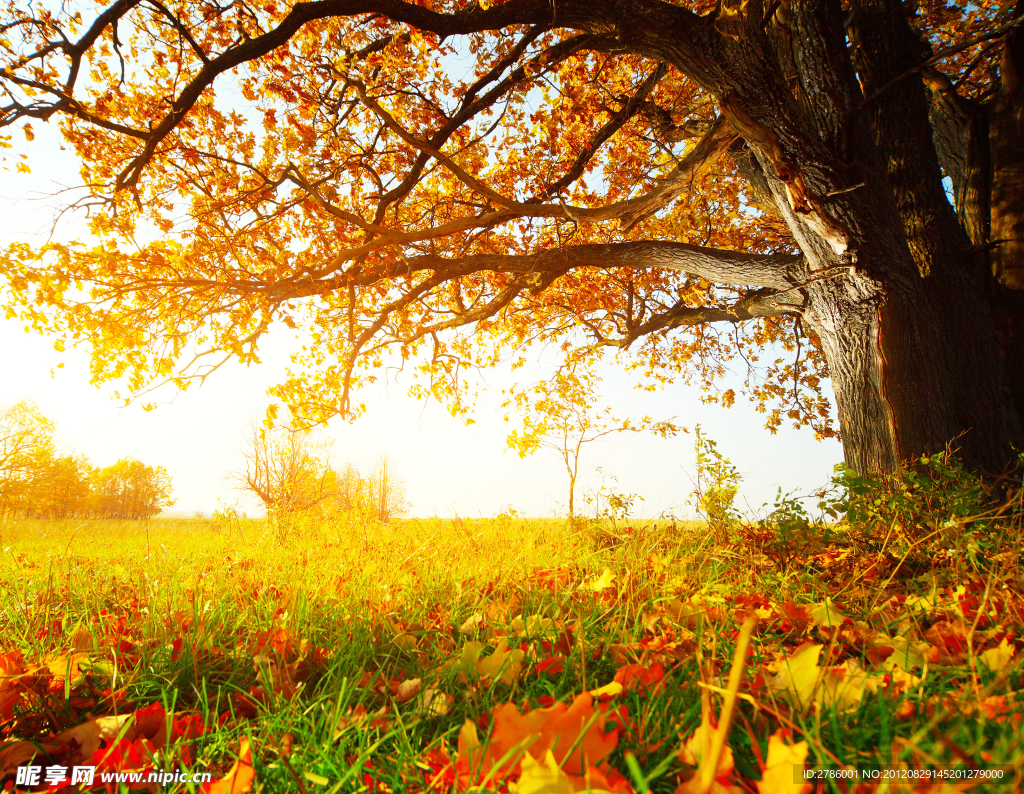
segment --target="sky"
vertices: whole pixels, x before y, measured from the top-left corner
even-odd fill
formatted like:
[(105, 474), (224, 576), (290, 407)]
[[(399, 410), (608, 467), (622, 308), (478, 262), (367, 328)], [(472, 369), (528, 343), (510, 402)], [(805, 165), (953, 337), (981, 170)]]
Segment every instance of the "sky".
[[(0, 319), (0, 405), (31, 399), (57, 426), (57, 440), (65, 451), (85, 454), (94, 465), (106, 466), (128, 456), (168, 470), (174, 486), (173, 513), (191, 515), (236, 506), (251, 515), (261, 514), (258, 502), (238, 489), (231, 475), (243, 465), (244, 433), (253, 421), (261, 421), (269, 399), (265, 390), (280, 380), (297, 341), (287, 332), (271, 336), (258, 365), (226, 364), (200, 388), (177, 394), (164, 391), (160, 407), (150, 413), (113, 399), (113, 387), (90, 385), (87, 348), (56, 353), (53, 339), (25, 332), (20, 321)], [(569, 481), (560, 460), (545, 450), (524, 459), (506, 448), (505, 437), (515, 426), (503, 421), (501, 390), (512, 383), (509, 370), (484, 372), (485, 385), (469, 426), (437, 403), (408, 397), (409, 380), (393, 379), (357, 395), (369, 410), (354, 424), (335, 419), (321, 434), (333, 441), (333, 461), (369, 471), (379, 455), (387, 453), (405, 483), (412, 516), (489, 517), (509, 508), (527, 516), (565, 516)], [(698, 423), (745, 479), (736, 505), (754, 514), (773, 501), (778, 488), (803, 495), (827, 483), (843, 453), (836, 441), (816, 442), (811, 431), (783, 427), (774, 435), (764, 428), (764, 417), (740, 396), (732, 409), (701, 404), (698, 386), (671, 385), (655, 393), (636, 391), (640, 375), (608, 365), (596, 406), (610, 406), (617, 417), (669, 419), (692, 430)], [(651, 520), (663, 514), (694, 515), (687, 501), (694, 487), (695, 457), (692, 432), (668, 440), (637, 434), (612, 435), (584, 447), (576, 493), (577, 512), (587, 513), (585, 497), (604, 486), (643, 498), (640, 515)], [(44, 243), (50, 234), (56, 191), (75, 182), (77, 161), (60, 147), (54, 131), (35, 123), (36, 140), (28, 146), (17, 132), (0, 176), (0, 246), (15, 241)], [(69, 240), (85, 236), (83, 224), (70, 219), (57, 228), (56, 239)], [(540, 364), (514, 373), (524, 383), (534, 383), (545, 372)], [(32, 174), (15, 173), (13, 165), (20, 152), (28, 153)], [(543, 351), (535, 350), (534, 361), (543, 362)], [(740, 385), (737, 377), (722, 388)]]

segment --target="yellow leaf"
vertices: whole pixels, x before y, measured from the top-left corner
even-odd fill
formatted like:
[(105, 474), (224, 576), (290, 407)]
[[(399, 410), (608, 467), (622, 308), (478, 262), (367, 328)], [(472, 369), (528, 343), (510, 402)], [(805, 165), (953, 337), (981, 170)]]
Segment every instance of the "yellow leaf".
[(823, 604), (815, 605), (810, 611), (810, 617), (813, 623), (820, 627), (839, 627), (847, 617), (837, 610), (832, 601), (827, 596)]
[(759, 794), (807, 794), (814, 787), (808, 782), (794, 782), (794, 766), (804, 766), (808, 752), (808, 742), (800, 742), (794, 745), (788, 745), (783, 740), (790, 732), (786, 729), (778, 729), (769, 739), (767, 758), (761, 781), (757, 785)]
[(1005, 668), (1009, 663), (1015, 652), (1014, 647), (1004, 638), (999, 646), (982, 652), (979, 656), (982, 662), (992, 671), (999, 671)]
[(797, 648), (784, 662), (775, 678), (770, 684), (773, 689), (795, 695), (800, 707), (807, 708), (811, 705), (820, 680), (821, 670), (817, 664), (823, 646), (810, 643), (805, 643)]
[(523, 637), (530, 636), (536, 637), (541, 636), (553, 636), (557, 634), (558, 630), (552, 619), (535, 615), (524, 617), (520, 615), (513, 619), (511, 623), (512, 630), (516, 632), (517, 636)]
[(503, 639), (499, 643), (492, 655), (477, 662), (476, 668), (482, 678), (498, 680), (509, 685), (513, 684), (521, 671), (524, 653), (521, 649), (508, 650), (507, 641)]
[(590, 690), (590, 694), (596, 698), (600, 698), (604, 696), (611, 697), (619, 695), (623, 690), (623, 685), (616, 681), (610, 683), (592, 690)]
[(521, 764), (522, 773), (517, 784), (514, 784), (513, 791), (517, 794), (575, 794), (575, 789), (568, 775), (560, 769), (552, 751), (548, 749), (542, 762), (534, 760), (528, 752), (523, 758)]
[(842, 710), (856, 709), (866, 692), (875, 692), (884, 680), (884, 673), (870, 673), (861, 668), (857, 660), (848, 660), (841, 665), (821, 670), (821, 687), (818, 700), (824, 707), (835, 706)]
[(458, 631), (461, 633), (471, 633), (477, 629), (483, 619), (482, 613), (474, 613), (459, 627)]
[(607, 567), (600, 577), (592, 583), (583, 585), (581, 588), (590, 589), (596, 591), (600, 591), (612, 587), (616, 577)]

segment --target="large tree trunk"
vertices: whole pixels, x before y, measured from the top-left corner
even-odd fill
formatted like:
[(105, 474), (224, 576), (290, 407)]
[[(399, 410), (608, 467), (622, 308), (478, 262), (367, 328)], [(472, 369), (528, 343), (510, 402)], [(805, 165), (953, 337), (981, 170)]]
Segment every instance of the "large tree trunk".
[[(985, 105), (959, 96), (948, 77), (933, 71), (926, 72), (926, 81), (932, 93), (931, 116), (936, 151), (944, 171), (951, 179), (956, 213), (973, 246), (973, 264), (983, 269), (1007, 383), (1018, 415), (1024, 418), (1024, 145), (1024, 32), (1017, 28), (1006, 37), (1000, 69), (999, 90), (994, 101)], [(1024, 14), (1024, 2), (1019, 1), (1014, 15)]]
[[(921, 78), (912, 72), (924, 54), (899, 5), (888, 0), (864, 0), (850, 18), (848, 31), (840, 21), (838, 4), (789, 3), (784, 21), (789, 35), (774, 42), (781, 63), (799, 64), (787, 83), (799, 85), (797, 108), (777, 112), (787, 104), (767, 79), (745, 98), (742, 86), (720, 91), (724, 111), (754, 151), (774, 203), (805, 255), (811, 270), (837, 273), (807, 286), (804, 320), (819, 335), (830, 367), (847, 464), (860, 472), (891, 471), (902, 462), (954, 446), (971, 469), (999, 473), (1013, 459), (1013, 445), (1022, 441), (1022, 428), (1000, 352), (992, 309), (986, 293), (986, 269), (945, 196), (929, 118), (929, 103)], [(849, 33), (859, 85), (848, 68), (844, 40)], [(978, 184), (966, 181), (962, 192), (978, 194)], [(765, 112), (768, 95), (774, 115)]]

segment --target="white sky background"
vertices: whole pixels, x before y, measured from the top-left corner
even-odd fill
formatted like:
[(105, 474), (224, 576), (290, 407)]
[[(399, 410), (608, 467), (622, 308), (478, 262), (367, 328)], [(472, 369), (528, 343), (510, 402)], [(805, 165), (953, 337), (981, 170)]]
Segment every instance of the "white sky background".
[[(25, 333), (20, 322), (0, 319), (0, 405), (28, 398), (57, 423), (58, 439), (66, 451), (86, 454), (95, 465), (106, 466), (123, 457), (134, 457), (149, 465), (163, 465), (174, 480), (175, 513), (209, 512), (237, 502), (252, 515), (259, 512), (256, 502), (239, 493), (227, 478), (241, 464), (244, 432), (251, 419), (260, 420), (269, 401), (265, 389), (281, 379), (295, 340), (289, 332), (270, 336), (270, 344), (261, 349), (262, 365), (247, 367), (231, 362), (212, 375), (202, 388), (177, 395), (165, 391), (160, 408), (147, 414), (137, 404), (124, 407), (112, 397), (113, 386), (90, 386), (87, 349), (56, 353), (53, 339)], [(405, 480), (413, 516), (491, 516), (510, 506), (528, 516), (565, 515), (568, 480), (560, 460), (543, 450), (524, 460), (505, 448), (505, 437), (513, 426), (502, 421), (501, 389), (509, 384), (508, 372), (483, 373), (489, 388), (482, 393), (472, 426), (450, 416), (444, 407), (408, 397), (409, 376), (358, 394), (369, 410), (354, 425), (335, 419), (324, 433), (334, 440), (335, 463), (350, 462), (367, 471), (380, 453), (387, 452)], [(635, 391), (639, 375), (608, 367), (596, 407), (611, 406), (616, 417), (668, 419), (692, 429), (698, 422), (745, 478), (738, 502), (756, 510), (774, 499), (777, 488), (806, 493), (826, 483), (843, 455), (835, 441), (815, 442), (812, 431), (784, 427), (774, 436), (764, 428), (764, 417), (740, 396), (732, 409), (701, 405), (698, 387), (675, 385), (654, 393)], [(680, 516), (693, 513), (684, 504), (694, 485), (693, 432), (668, 440), (640, 434), (613, 435), (584, 446), (576, 495), (577, 512), (583, 511), (585, 493), (601, 486), (601, 469), (618, 492), (643, 496), (642, 514), (650, 518), (670, 510)], [(6, 151), (7, 170), (0, 171), (0, 245), (15, 241), (45, 243), (59, 198), (46, 198), (63, 186), (77, 184), (78, 160), (59, 149), (56, 131), (36, 122), (34, 143), (27, 146), (19, 130), (13, 130), (15, 149)], [(70, 240), (87, 233), (81, 223), (63, 222), (56, 237)], [(524, 368), (515, 375), (530, 384), (546, 374), (541, 368)], [(28, 153), (31, 175), (13, 172), (19, 152)], [(542, 350), (534, 350), (535, 360), (543, 360)]]

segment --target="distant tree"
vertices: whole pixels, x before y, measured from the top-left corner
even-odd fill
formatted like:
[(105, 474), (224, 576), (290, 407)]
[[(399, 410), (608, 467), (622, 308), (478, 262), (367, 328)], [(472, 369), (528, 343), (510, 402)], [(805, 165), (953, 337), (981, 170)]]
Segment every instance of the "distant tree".
[(22, 508), (33, 484), (43, 477), (50, 467), (54, 456), (54, 424), (30, 402), (22, 401), (10, 405), (0, 406), (0, 520)]
[(260, 499), (276, 529), (280, 540), (284, 540), (290, 532), (296, 517), (310, 510), (336, 495), (338, 476), (330, 466), (330, 443), (315, 440), (310, 432), (291, 427), (268, 429), (253, 425), (249, 431), (244, 452), (245, 469), (235, 475), (241, 489), (250, 492)]
[(90, 499), (93, 514), (101, 518), (147, 519), (157, 514), (166, 507), (173, 505), (171, 479), (164, 468), (148, 466), (135, 459), (121, 459), (116, 463), (97, 472), (93, 481)]
[[(635, 426), (630, 419), (620, 420), (611, 415), (610, 409), (595, 410), (591, 400), (601, 379), (586, 365), (561, 369), (551, 380), (537, 384), (530, 392), (519, 393), (504, 403), (504, 407), (515, 407), (523, 428), (514, 430), (507, 436), (507, 446), (523, 457), (543, 448), (555, 453), (562, 461), (568, 476), (568, 511), (570, 520), (576, 516), (574, 498), (582, 449), (584, 445), (614, 433), (650, 430), (664, 437), (674, 435), (680, 429), (669, 421), (655, 422), (646, 416)], [(507, 414), (504, 420), (511, 421)]]
[(98, 474), (98, 470), (92, 466), (84, 455), (66, 455), (50, 459), (48, 468), (30, 485), (24, 505), (26, 512), (38, 517), (61, 519), (87, 515), (90, 509), (90, 498), (91, 484)]
[(368, 487), (368, 504), (372, 516), (379, 521), (386, 523), (405, 514), (409, 506), (406, 500), (406, 493), (404, 480), (398, 474), (392, 461), (386, 454), (382, 454), (377, 461), (376, 468), (367, 481)]
[(343, 469), (336, 473), (336, 490), (332, 499), (332, 505), (334, 509), (343, 513), (351, 513), (364, 511), (369, 501), (368, 484), (355, 466), (351, 463), (346, 463)]

